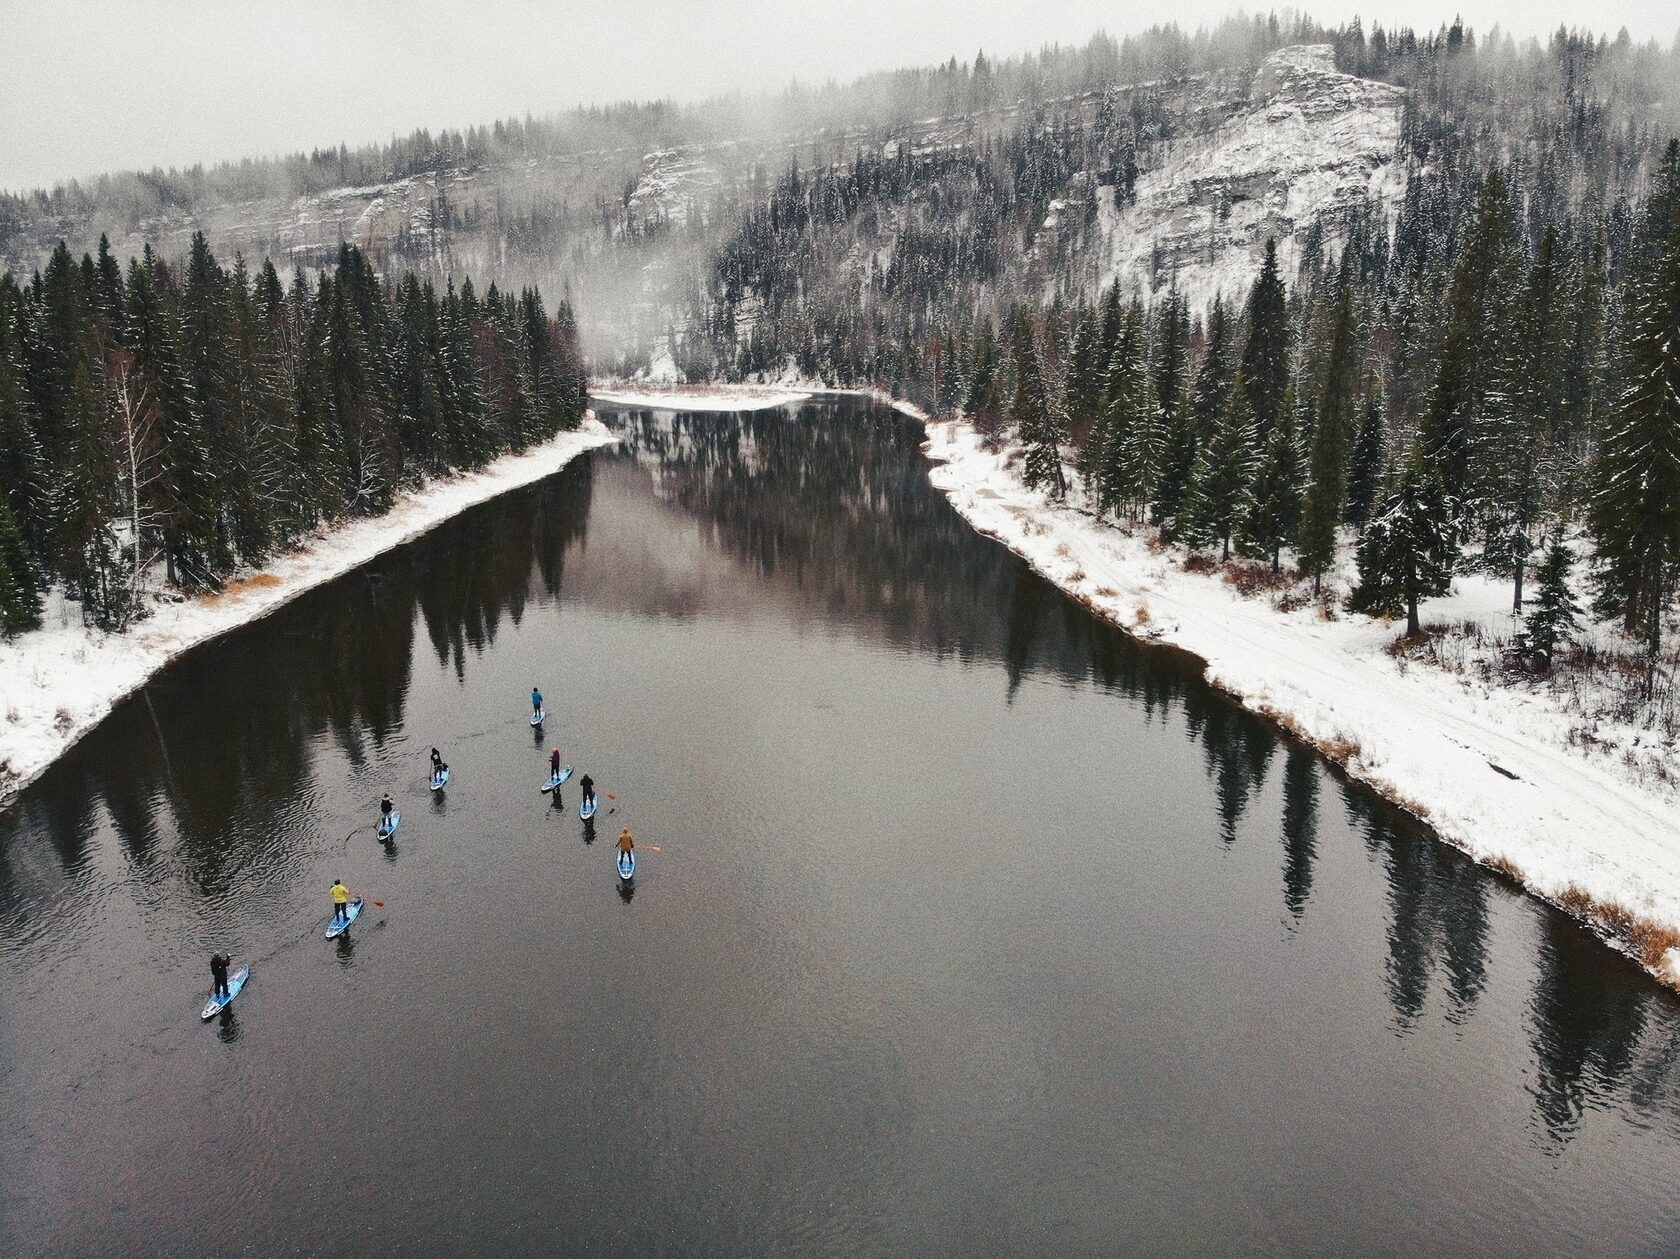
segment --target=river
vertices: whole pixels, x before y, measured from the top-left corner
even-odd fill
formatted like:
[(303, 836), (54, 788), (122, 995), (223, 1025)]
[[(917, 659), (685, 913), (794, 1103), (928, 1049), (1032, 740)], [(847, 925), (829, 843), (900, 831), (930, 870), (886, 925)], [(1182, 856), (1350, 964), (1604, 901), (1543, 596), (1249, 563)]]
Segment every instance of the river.
[[(27, 789), (0, 823), (0, 1251), (25, 1254), (365, 1253), (1680, 1253), (1680, 1003), (1569, 920), (1487, 874), (1212, 690), (1189, 659), (1128, 640), (969, 529), (928, 484), (916, 424), (857, 399), (734, 416), (603, 410), (627, 442), (483, 506), (174, 664)], [(540, 791), (551, 745), (598, 782), (605, 806), (592, 832), (578, 821), (575, 778), (556, 809)], [(213, 949), (253, 964), (252, 983), (221, 1019), (199, 1022)], [(337, 877), (381, 901), (338, 943), (321, 938)], [(620, 886), (609, 849), (621, 826), (634, 828), (642, 861), (633, 888)], [(370, 830), (386, 790), (406, 816), (390, 850)], [(424, 782), (434, 743), (454, 770), (441, 797)], [(532, 685), (547, 693), (550, 719), (539, 735), (527, 723)]]

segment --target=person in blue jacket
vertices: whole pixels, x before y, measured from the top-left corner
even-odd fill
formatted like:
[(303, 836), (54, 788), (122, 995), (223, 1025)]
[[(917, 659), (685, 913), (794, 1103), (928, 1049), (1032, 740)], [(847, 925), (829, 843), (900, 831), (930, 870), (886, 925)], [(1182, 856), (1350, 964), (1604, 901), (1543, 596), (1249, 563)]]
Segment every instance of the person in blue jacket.
[(539, 689), (533, 687), (531, 695), (533, 710), (533, 717), (540, 717), (543, 713), (543, 696)]

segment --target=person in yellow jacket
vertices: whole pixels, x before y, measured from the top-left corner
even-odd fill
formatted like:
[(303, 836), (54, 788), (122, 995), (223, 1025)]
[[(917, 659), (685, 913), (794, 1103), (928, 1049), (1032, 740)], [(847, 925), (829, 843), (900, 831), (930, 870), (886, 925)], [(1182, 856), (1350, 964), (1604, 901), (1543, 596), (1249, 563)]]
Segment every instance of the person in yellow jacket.
[(332, 921), (336, 922), (347, 918), (347, 909), (351, 896), (349, 889), (340, 880), (336, 879), (331, 889), (331, 894), (334, 908)]
[(628, 853), (632, 851), (634, 847), (633, 836), (629, 828), (624, 828), (617, 842), (617, 847), (620, 853)]

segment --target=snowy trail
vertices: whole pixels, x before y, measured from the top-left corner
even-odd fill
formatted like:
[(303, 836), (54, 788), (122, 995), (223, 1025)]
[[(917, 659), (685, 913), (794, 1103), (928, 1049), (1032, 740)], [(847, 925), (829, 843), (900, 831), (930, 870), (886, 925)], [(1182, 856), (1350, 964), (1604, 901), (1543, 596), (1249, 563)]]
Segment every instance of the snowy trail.
[(279, 557), (261, 571), (230, 583), (221, 594), (174, 603), (158, 602), (149, 618), (119, 635), (82, 627), (78, 616), (0, 643), (0, 805), (4, 803), (101, 721), (121, 699), (143, 686), (155, 673), (190, 648), (258, 619), (301, 595), (426, 532), (468, 508), (553, 474), (580, 454), (616, 442), (616, 437), (591, 414), (580, 428), (520, 454), (503, 456), (483, 470), (446, 477), (402, 498), (383, 516), (346, 523)]
[(1267, 600), (1244, 598), (1215, 576), (1185, 572), (1165, 556), (1153, 554), (1141, 539), (1025, 489), (1002, 453), (986, 452), (973, 430), (960, 423), (926, 422), (932, 481), (972, 525), (1006, 544), (1050, 580), (1134, 633), (1187, 650), (1206, 661), (1209, 680), (1314, 743), (1359, 778), (1426, 820), (1442, 838), (1517, 878), (1534, 893), (1590, 919), (1665, 983), (1680, 984), (1680, 951), (1666, 948), (1680, 927), (1680, 812), (1673, 798), (1630, 781), (1566, 745), (1567, 716), (1540, 697), (1520, 690), (1490, 690), (1439, 669), (1396, 661), (1383, 650), (1397, 631), (1365, 616), (1323, 621), (1315, 608), (1281, 612)]

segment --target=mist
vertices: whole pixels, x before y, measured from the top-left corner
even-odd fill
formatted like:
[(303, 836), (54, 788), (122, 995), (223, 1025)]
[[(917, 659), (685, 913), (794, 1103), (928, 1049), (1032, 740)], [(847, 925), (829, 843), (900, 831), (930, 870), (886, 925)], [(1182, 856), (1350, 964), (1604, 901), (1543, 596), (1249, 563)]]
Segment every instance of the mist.
[[(1224, 0), (1186, 0), (1167, 14), (1152, 4), (1073, 0), (1053, 6), (937, 0), (911, 5), (875, 0), (826, 0), (791, 7), (760, 0), (722, 5), (653, 0), (632, 6), (497, 0), (465, 7), (424, 0), (347, 5), (320, 0), (264, 4), (5, 1), (0, 7), (0, 40), (9, 55), (0, 94), (0, 189), (22, 191), (111, 170), (179, 167), (374, 142), (421, 127), (435, 130), (632, 99), (698, 100), (721, 93), (778, 90), (793, 79), (811, 85), (897, 67), (1032, 51), (1048, 44), (1081, 44), (1099, 29), (1118, 37), (1144, 30), (1166, 16), (1189, 31), (1232, 14)], [(1431, 30), (1456, 13), (1482, 33), (1497, 25), (1522, 37), (1582, 21), (1583, 10), (1567, 0), (1471, 0), (1446, 7), (1423, 0), (1396, 0), (1381, 5), (1315, 4), (1300, 10), (1329, 25), (1352, 18)], [(1670, 42), (1680, 24), (1668, 0), (1605, 0), (1584, 15), (1595, 31)]]

